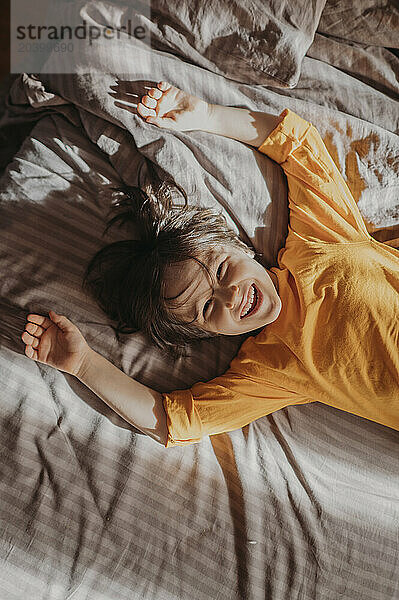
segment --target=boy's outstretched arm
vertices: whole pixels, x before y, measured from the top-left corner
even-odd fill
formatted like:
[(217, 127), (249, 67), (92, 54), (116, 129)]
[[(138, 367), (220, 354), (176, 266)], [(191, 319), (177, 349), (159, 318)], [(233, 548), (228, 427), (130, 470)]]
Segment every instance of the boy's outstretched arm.
[[(161, 81), (142, 98), (137, 106), (137, 112), (146, 122), (165, 128), (177, 131), (187, 131), (200, 130), (224, 136), (258, 147), (275, 128), (281, 119), (278, 115), (246, 109), (210, 104), (199, 98), (171, 85), (169, 82)], [(126, 104), (116, 101), (117, 106), (135, 114), (136, 110)], [(128, 101), (129, 96), (121, 92), (117, 97), (124, 101)]]
[(135, 427), (161, 444), (165, 446), (167, 439), (166, 415), (161, 394), (129, 377), (106, 359), (91, 348), (76, 376), (79, 380), (89, 388), (116, 412)]
[(277, 126), (281, 119), (279, 116), (264, 112), (259, 112), (246, 109), (216, 105), (209, 105), (210, 116), (205, 131), (234, 139), (258, 148), (262, 143)]
[(90, 347), (78, 328), (67, 318), (50, 311), (49, 318), (34, 314), (28, 315), (25, 330), (21, 337), (26, 346), (25, 353), (29, 358), (49, 365), (75, 376), (116, 412), (135, 427), (164, 446), (167, 440), (167, 430), (166, 417), (161, 394), (129, 377)]

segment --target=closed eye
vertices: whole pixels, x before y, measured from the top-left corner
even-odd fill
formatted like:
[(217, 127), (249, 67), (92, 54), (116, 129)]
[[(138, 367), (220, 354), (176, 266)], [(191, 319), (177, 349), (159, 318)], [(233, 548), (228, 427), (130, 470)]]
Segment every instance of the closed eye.
[(203, 316), (205, 320), (206, 317), (206, 313), (212, 301), (211, 299), (209, 300), (208, 300), (205, 304), (203, 308)]
[(225, 262), (226, 261), (222, 261), (219, 266), (216, 273), (218, 281), (219, 280), (220, 280), (221, 275), (223, 266)]
[[(224, 259), (219, 265), (216, 274), (218, 282), (221, 278), (221, 277), (223, 266), (226, 261)], [(203, 308), (203, 315), (204, 319), (206, 318), (206, 314), (209, 307), (212, 302), (212, 299), (209, 299), (205, 304)]]

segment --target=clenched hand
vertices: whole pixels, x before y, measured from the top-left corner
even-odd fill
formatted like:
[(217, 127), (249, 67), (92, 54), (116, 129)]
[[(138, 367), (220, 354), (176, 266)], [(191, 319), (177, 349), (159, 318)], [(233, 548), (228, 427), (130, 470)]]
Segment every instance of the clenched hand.
[(50, 311), (49, 318), (36, 314), (28, 314), (24, 332), (21, 335), (22, 340), (25, 344), (25, 354), (30, 358), (74, 375), (78, 375), (91, 350), (85, 339), (78, 328), (66, 317), (57, 314), (53, 311)]

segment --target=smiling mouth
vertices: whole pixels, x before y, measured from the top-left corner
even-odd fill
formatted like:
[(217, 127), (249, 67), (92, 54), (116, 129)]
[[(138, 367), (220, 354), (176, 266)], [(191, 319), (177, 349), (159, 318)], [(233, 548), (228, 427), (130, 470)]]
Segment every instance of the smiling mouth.
[(240, 319), (246, 318), (252, 314), (256, 311), (260, 304), (260, 294), (255, 285), (253, 283), (249, 289), (247, 295), (247, 299), (243, 307), (240, 315)]

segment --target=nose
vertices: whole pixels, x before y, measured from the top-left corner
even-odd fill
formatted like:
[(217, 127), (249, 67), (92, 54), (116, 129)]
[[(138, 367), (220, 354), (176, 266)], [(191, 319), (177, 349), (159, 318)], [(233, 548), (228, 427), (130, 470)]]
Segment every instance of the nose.
[(232, 309), (235, 305), (236, 297), (239, 293), (239, 286), (235, 285), (231, 285), (231, 286), (219, 288), (218, 293), (219, 297), (228, 309)]

